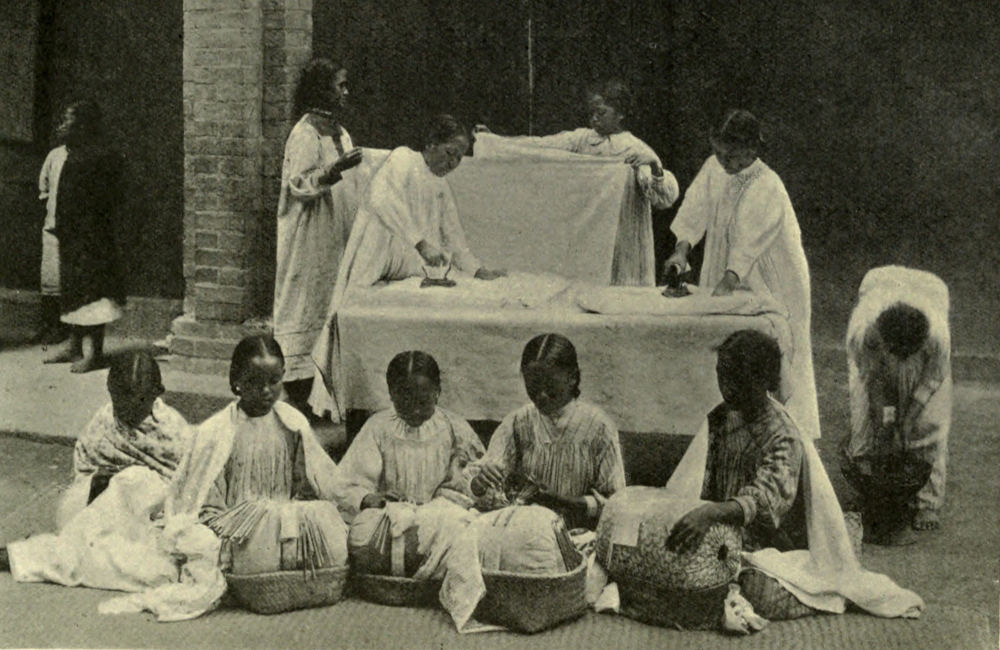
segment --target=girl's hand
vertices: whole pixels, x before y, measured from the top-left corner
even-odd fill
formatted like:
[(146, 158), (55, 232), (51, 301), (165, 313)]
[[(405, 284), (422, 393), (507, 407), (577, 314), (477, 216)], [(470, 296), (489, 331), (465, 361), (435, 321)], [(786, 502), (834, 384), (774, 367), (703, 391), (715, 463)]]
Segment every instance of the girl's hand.
[(651, 152), (642, 150), (630, 153), (625, 158), (625, 162), (634, 168), (640, 167), (644, 165), (650, 165), (654, 176), (662, 176), (663, 172), (658, 159)]
[(482, 267), (476, 271), (474, 277), (478, 279), (489, 281), (508, 276), (506, 270), (491, 270)]
[(399, 501), (398, 497), (392, 494), (378, 493), (370, 493), (363, 498), (361, 502), (361, 510), (372, 508), (380, 509), (385, 507), (388, 502), (394, 502)]
[(421, 240), (416, 246), (417, 251), (429, 266), (444, 266), (449, 262), (444, 252), (439, 249), (425, 240)]
[(346, 152), (333, 164), (332, 168), (335, 173), (340, 173), (356, 166), (362, 162), (363, 154), (362, 149), (356, 147)]
[(554, 510), (560, 511), (587, 512), (587, 504), (584, 497), (568, 497), (546, 490), (542, 490), (531, 500), (536, 504), (544, 506)]
[(722, 518), (716, 503), (709, 503), (701, 506), (689, 512), (674, 525), (666, 541), (667, 550), (678, 553), (687, 553), (698, 548), (709, 528)]
[(717, 285), (714, 290), (712, 296), (726, 296), (731, 294), (739, 285), (739, 278), (734, 272), (727, 270), (724, 276)]
[(485, 124), (476, 124), (473, 128), (472, 133), (493, 133)]
[(488, 490), (495, 490), (502, 491), (504, 482), (504, 474), (500, 467), (487, 463), (480, 466), (480, 472), (471, 480), (470, 485), (472, 491), (476, 496), (480, 496)]

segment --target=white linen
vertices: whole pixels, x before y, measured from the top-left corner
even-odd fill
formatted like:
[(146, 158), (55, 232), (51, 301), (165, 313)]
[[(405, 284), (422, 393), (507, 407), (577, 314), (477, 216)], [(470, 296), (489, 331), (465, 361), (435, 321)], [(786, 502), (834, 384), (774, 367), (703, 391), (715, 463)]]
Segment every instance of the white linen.
[(56, 226), (56, 211), (59, 180), (62, 168), (67, 158), (67, 150), (64, 144), (51, 150), (44, 161), (39, 177), (39, 199), (46, 202), (46, 213), (42, 233), (41, 290), (42, 295), (58, 296), (60, 291), (59, 262), (59, 239), (51, 232)]

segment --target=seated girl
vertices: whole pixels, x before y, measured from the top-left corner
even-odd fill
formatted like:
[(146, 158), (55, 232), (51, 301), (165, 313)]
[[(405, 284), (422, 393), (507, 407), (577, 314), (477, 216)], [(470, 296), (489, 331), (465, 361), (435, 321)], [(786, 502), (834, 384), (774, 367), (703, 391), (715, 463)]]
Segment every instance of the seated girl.
[(583, 527), (593, 529), (600, 514), (600, 501), (626, 485), (617, 428), (601, 409), (579, 398), (580, 372), (575, 348), (567, 338), (558, 334), (545, 334), (533, 338), (524, 348), (520, 366), (526, 389), (531, 402), (506, 416), (492, 436), (486, 455), (469, 468), (472, 492), (480, 497), (491, 490), (503, 490), (505, 481), (515, 477), (534, 483), (540, 489), (532, 501), (550, 508), (563, 515), (568, 528)]
[(343, 457), (340, 466), (346, 485), (346, 507), (353, 513), (369, 508), (383, 508), (390, 500), (423, 504), (440, 495), (467, 507), (472, 505), (471, 493), (463, 471), (467, 465), (484, 455), (483, 445), (465, 420), (436, 406), (441, 388), (439, 367), (433, 357), (421, 351), (407, 351), (396, 355), (387, 367), (386, 378), (393, 408), (380, 411), (369, 418)]
[(888, 577), (862, 570), (851, 546), (841, 508), (811, 439), (803, 436), (793, 418), (768, 394), (779, 389), (781, 352), (774, 338), (755, 330), (741, 330), (729, 336), (718, 349), (717, 376), (724, 402), (711, 411), (701, 431), (695, 436), (665, 489), (676, 498), (709, 500), (677, 521), (667, 539), (667, 549), (684, 554), (697, 548), (712, 524), (723, 523), (744, 528), (744, 565), (748, 567), (740, 576), (741, 589), (758, 614), (770, 619), (786, 619), (821, 611), (842, 613), (848, 600), (876, 615), (917, 617), (924, 606), (919, 596), (894, 584)]
[(235, 573), (259, 573), (300, 568), (322, 568), (346, 562), (346, 529), (335, 504), (324, 500), (341, 496), (339, 470), (317, 441), (305, 417), (295, 408), (278, 400), (282, 387), (284, 361), (281, 348), (272, 337), (253, 336), (242, 339), (233, 352), (229, 383), (238, 400), (204, 422), (197, 430), (191, 452), (178, 471), (175, 508), (192, 511), (223, 540), (223, 566)]
[(107, 379), (107, 386), (111, 401), (96, 413), (76, 442), (74, 450), (74, 482), (63, 499), (60, 510), (60, 524), (77, 512), (103, 491), (112, 476), (129, 467), (137, 465), (148, 467), (169, 482), (183, 452), (187, 436), (187, 423), (181, 414), (160, 399), (164, 391), (160, 370), (154, 357), (147, 351), (130, 351), (112, 359)]
[[(60, 534), (37, 535), (9, 546), (10, 561), (16, 566), (15, 579), (26, 582), (46, 580), (69, 586), (83, 585), (101, 588), (135, 590), (161, 578), (152, 560), (140, 569), (144, 552), (130, 558), (121, 537), (112, 529), (134, 515), (127, 506), (138, 502), (140, 492), (151, 495), (150, 503), (161, 499), (183, 453), (188, 431), (184, 418), (159, 398), (164, 390), (158, 365), (150, 353), (145, 351), (130, 351), (112, 360), (107, 380), (111, 401), (97, 412), (77, 441), (74, 452), (75, 481), (61, 499), (58, 515)], [(86, 507), (110, 485), (118, 485), (102, 503)], [(137, 498), (131, 501), (116, 498), (123, 489)]]
[(503, 276), (506, 272), (484, 268), (467, 245), (453, 195), (445, 177), (459, 165), (469, 145), (469, 138), (464, 127), (451, 115), (437, 115), (430, 124), (422, 151), (418, 152), (404, 146), (394, 149), (372, 178), (359, 207), (339, 269), (325, 327), (314, 347), (313, 356), (329, 396), (314, 386), (309, 402), (318, 414), (330, 410), (336, 419), (344, 414), (338, 404), (330, 402), (330, 396), (336, 397), (336, 352), (339, 345), (335, 320), (346, 294), (353, 288), (370, 286), (382, 280), (398, 280), (426, 274), (425, 268), (451, 265), (479, 279), (490, 280)]

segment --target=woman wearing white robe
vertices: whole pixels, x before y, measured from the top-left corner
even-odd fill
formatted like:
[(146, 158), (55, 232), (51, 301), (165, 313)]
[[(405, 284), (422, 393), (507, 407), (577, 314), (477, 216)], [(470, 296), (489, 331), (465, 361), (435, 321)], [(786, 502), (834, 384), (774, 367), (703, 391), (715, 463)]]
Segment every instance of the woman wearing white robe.
[[(325, 59), (315, 59), (304, 68), (296, 92), (296, 113), (302, 117), (293, 128), (286, 142), (278, 207), (275, 287), (273, 311), (274, 336), (284, 350), (286, 361), (285, 380), (291, 400), (299, 406), (308, 395), (308, 381), (315, 375), (310, 353), (323, 326), (336, 274), (349, 233), (356, 204), (353, 184), (345, 182), (342, 174), (362, 161), (361, 149), (354, 149), (349, 133), (339, 124), (338, 115), (347, 102), (347, 70)], [(306, 386), (295, 385), (305, 380)]]
[(739, 287), (772, 297), (787, 310), (792, 336), (792, 349), (788, 375), (783, 382), (786, 404), (805, 434), (814, 439), (821, 437), (811, 347), (811, 305), (809, 271), (794, 210), (780, 177), (756, 156), (762, 142), (756, 117), (745, 111), (732, 111), (712, 140), (714, 155), (708, 158), (689, 188), (670, 228), (677, 238), (677, 246), (665, 266), (685, 270), (689, 249), (705, 237), (705, 251), (699, 281), (700, 286), (714, 291), (714, 295), (726, 295)]
[(453, 195), (444, 177), (459, 165), (469, 143), (464, 127), (449, 115), (436, 116), (423, 151), (418, 152), (404, 146), (393, 150), (372, 179), (358, 210), (338, 274), (324, 330), (317, 341), (312, 355), (324, 382), (315, 382), (309, 402), (317, 413), (330, 411), (334, 420), (343, 416), (345, 405), (338, 403), (336, 395), (339, 348), (336, 326), (336, 315), (353, 289), (367, 287), (384, 280), (399, 280), (424, 274), (424, 268), (450, 264), (461, 271), (487, 280), (502, 276), (504, 272), (485, 269), (469, 248), (461, 225)]

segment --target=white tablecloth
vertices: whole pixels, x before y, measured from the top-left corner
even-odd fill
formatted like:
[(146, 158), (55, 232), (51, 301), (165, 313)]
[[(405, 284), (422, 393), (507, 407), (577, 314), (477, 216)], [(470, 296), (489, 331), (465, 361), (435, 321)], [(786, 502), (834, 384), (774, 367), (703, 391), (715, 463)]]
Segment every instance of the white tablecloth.
[[(707, 412), (721, 401), (716, 382), (714, 349), (732, 332), (746, 328), (758, 329), (775, 336), (784, 348), (790, 339), (786, 316), (749, 293), (720, 299), (701, 296), (677, 299), (661, 298), (655, 288), (585, 287), (552, 277), (534, 278), (518, 274), (492, 284), (460, 276), (458, 287), (421, 289), (417, 279), (355, 291), (339, 314), (344, 405), (350, 409), (376, 410), (390, 406), (384, 372), (394, 354), (416, 348), (434, 355), (442, 371), (441, 405), (469, 419), (499, 419), (528, 400), (519, 372), (520, 355), (527, 340), (544, 332), (558, 332), (569, 337), (577, 349), (581, 367), (583, 396), (605, 409), (622, 430), (694, 434)], [(648, 313), (589, 313), (581, 305), (618, 312), (629, 310)]]

